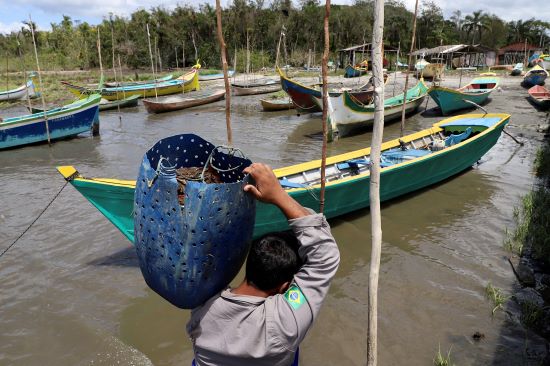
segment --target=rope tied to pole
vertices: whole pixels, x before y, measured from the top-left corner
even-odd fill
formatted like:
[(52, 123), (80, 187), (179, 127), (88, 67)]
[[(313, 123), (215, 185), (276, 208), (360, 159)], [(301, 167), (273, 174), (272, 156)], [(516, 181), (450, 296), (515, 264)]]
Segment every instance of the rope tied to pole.
[(52, 199), (40, 213), (22, 233), (0, 254), (0, 258), (10, 250), (27, 232), (38, 220), (53, 203), (61, 193), (65, 187), (66, 187), (69, 182), (70, 181), (66, 181), (59, 191), (58, 191)]

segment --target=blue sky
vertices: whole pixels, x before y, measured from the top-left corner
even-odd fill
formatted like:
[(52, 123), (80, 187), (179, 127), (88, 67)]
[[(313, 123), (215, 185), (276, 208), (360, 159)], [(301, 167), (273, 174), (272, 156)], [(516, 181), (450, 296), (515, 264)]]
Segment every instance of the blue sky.
[[(163, 6), (167, 8), (174, 8), (178, 3), (197, 4), (207, 2), (214, 4), (215, 0), (188, 1), (168, 0), (10, 0), (0, 0), (0, 32), (4, 32), (19, 28), (22, 20), (28, 19), (30, 13), (40, 29), (49, 29), (51, 22), (60, 22), (63, 14), (68, 15), (74, 20), (86, 21), (92, 24), (98, 23), (111, 12), (120, 15), (127, 15), (139, 8), (149, 9), (154, 6)], [(541, 6), (546, 0), (539, 2), (522, 2), (521, 7), (517, 1), (509, 0), (434, 0), (442, 8), (447, 18), (454, 10), (460, 10), (464, 15), (476, 10), (482, 10), (486, 12), (493, 13), (506, 20), (528, 19), (534, 17), (550, 22), (550, 6)], [(413, 11), (414, 5), (414, 0), (404, 0), (407, 7)], [(354, 0), (333, 0), (333, 4), (343, 4), (350, 3)], [(232, 0), (222, 0), (223, 5)]]

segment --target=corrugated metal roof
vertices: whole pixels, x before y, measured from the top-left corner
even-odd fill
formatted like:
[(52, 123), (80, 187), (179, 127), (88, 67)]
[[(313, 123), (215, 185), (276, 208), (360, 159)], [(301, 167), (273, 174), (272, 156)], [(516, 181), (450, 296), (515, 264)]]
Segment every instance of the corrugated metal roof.
[(497, 53), (502, 54), (506, 52), (524, 52), (526, 47), (528, 51), (538, 50), (542, 49), (540, 47), (530, 44), (525, 45), (525, 43), (523, 42), (518, 42), (506, 46), (499, 49)]
[(416, 56), (426, 55), (426, 56), (430, 55), (439, 54), (462, 53), (482, 53), (491, 49), (478, 45), (473, 45), (460, 44), (456, 45), (445, 45), (427, 49), (426, 48), (415, 51), (410, 54)]
[[(363, 44), (354, 46), (350, 46), (350, 47), (338, 50), (338, 52), (360, 51), (364, 48), (365, 52), (368, 51), (370, 52), (372, 43), (367, 43)], [(395, 51), (398, 49), (396, 48), (391, 46), (385, 45), (384, 46), (384, 50), (387, 51)]]

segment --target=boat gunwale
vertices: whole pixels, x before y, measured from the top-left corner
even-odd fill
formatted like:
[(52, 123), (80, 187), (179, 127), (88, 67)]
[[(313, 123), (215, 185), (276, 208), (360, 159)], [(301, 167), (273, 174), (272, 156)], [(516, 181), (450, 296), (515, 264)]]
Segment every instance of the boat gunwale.
[(46, 111), (46, 113), (42, 112), (4, 119), (0, 124), (0, 128), (8, 126), (15, 126), (18, 124), (22, 124), (32, 122), (40, 122), (46, 119), (45, 115), (49, 119), (53, 119), (63, 117), (67, 114), (73, 114), (77, 112), (83, 111), (91, 107), (95, 107), (96, 103), (99, 106), (101, 98), (100, 94), (90, 94), (87, 98), (81, 99), (67, 105), (52, 110), (51, 114)]
[[(504, 113), (492, 113), (488, 114), (469, 114), (454, 116), (433, 124), (432, 127), (398, 138), (384, 142), (381, 147), (381, 152), (401, 145), (399, 139), (405, 143), (440, 132), (444, 130), (440, 125), (466, 118), (485, 118), (498, 117), (500, 120), (476, 135), (456, 144), (420, 157), (389, 166), (381, 168), (381, 173), (402, 169), (416, 163), (437, 157), (464, 146), (483, 137), (509, 121), (512, 115)], [(135, 181), (107, 178), (84, 178), (73, 166), (67, 167), (58, 167), (58, 171), (69, 181), (87, 184), (88, 183), (119, 187), (124, 188), (135, 188)], [(320, 159), (275, 169), (273, 170), (277, 178), (282, 178), (302, 172), (318, 169), (321, 165), (321, 160)], [(371, 147), (366, 148), (332, 156), (327, 158), (326, 165), (332, 165), (365, 156), (370, 156)], [(354, 181), (364, 179), (370, 176), (370, 171), (368, 170), (363, 173), (326, 182), (326, 188)], [(321, 185), (320, 183), (306, 187), (294, 188), (286, 190), (289, 193), (295, 193), (315, 189), (319, 189)], [(67, 168), (71, 173), (63, 173), (61, 168)], [(467, 122), (463, 126), (468, 126)]]

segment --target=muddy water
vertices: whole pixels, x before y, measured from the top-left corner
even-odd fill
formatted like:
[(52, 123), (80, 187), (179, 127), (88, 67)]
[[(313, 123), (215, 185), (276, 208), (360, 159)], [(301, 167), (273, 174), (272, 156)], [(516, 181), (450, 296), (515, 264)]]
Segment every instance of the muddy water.
[[(510, 322), (503, 311), (491, 317), (492, 306), (485, 298), (484, 289), (488, 282), (511, 293), (515, 282), (502, 248), (506, 228), (513, 227), (513, 208), (533, 184), (531, 168), (535, 150), (542, 137), (535, 129), (546, 117), (528, 103), (517, 79), (508, 79), (487, 106), (488, 111), (513, 113), (509, 131), (526, 142), (522, 148), (505, 135), (475, 167), (445, 182), (383, 205), (383, 245), (379, 302), (379, 356), (381, 365), (430, 365), (439, 345), (443, 353), (452, 347), (451, 356), (457, 365), (525, 365), (545, 349), (541, 341)], [(147, 288), (141, 276), (133, 248), (119, 232), (69, 185), (21, 240), (0, 261), (0, 365), (188, 365), (193, 353), (184, 328), (189, 313), (172, 307)], [(84, 175), (134, 179), (144, 151), (160, 138), (177, 133), (194, 132), (215, 143), (225, 142), (224, 101), (207, 106), (156, 116), (147, 115), (143, 107), (101, 114), (101, 136), (61, 142), (51, 146), (34, 146), (0, 153), (0, 251), (7, 247), (31, 223), (65, 182), (53, 169), (58, 165), (75, 165)], [(320, 316), (301, 348), (301, 365), (362, 365), (365, 361), (367, 284), (370, 247), (370, 217), (367, 209), (331, 221), (333, 232), (341, 249), (342, 263)], [(233, 113), (234, 143), (253, 159), (279, 167), (320, 157), (320, 116), (296, 116), (293, 112), (263, 113), (259, 107), (259, 96), (235, 97)], [(371, 134), (367, 132), (329, 145), (329, 155), (369, 146)], [(428, 111), (408, 119), (407, 132), (422, 130), (438, 120), (429, 101)], [(398, 123), (386, 127), (385, 140), (399, 135)], [(486, 336), (478, 343), (470, 337), (477, 330)], [(446, 84), (457, 87), (458, 80), (447, 79)], [(4, 114), (21, 112), (16, 106)]]

